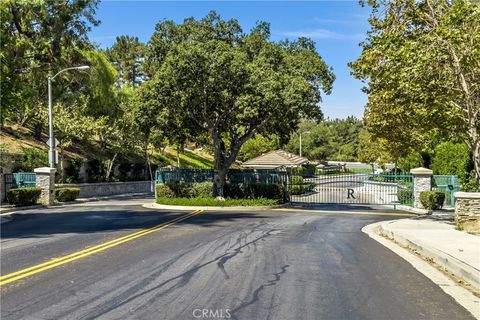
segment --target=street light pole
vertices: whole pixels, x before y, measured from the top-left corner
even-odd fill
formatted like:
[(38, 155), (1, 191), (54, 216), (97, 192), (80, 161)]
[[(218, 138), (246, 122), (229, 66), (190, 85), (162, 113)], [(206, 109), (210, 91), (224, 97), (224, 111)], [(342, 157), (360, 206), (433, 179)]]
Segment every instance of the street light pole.
[(50, 168), (55, 168), (56, 164), (56, 149), (55, 151), (56, 146), (54, 134), (53, 124), (53, 120), (52, 89), (52, 83), (55, 77), (64, 72), (70, 70), (86, 70), (91, 67), (85, 65), (85, 66), (72, 67), (64, 69), (60, 71), (52, 77), (48, 76), (48, 97), (49, 119), (49, 138), (50, 142), (49, 149), (49, 162)]
[(55, 168), (55, 142), (53, 126), (53, 117), (52, 96), (52, 79), (49, 75), (48, 80), (48, 95), (49, 127), (49, 137), (50, 141), (49, 150), (49, 162), (50, 168)]

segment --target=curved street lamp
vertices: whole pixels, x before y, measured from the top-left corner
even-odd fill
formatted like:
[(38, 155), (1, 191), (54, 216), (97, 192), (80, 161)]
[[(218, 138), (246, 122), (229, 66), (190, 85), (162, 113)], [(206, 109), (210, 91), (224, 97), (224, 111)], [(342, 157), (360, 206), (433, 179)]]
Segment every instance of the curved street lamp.
[(49, 138), (50, 142), (49, 149), (49, 164), (51, 168), (55, 168), (56, 162), (55, 152), (56, 154), (55, 145), (55, 141), (53, 127), (53, 118), (52, 95), (52, 82), (57, 76), (66, 71), (73, 70), (86, 70), (90, 68), (89, 66), (85, 65), (81, 66), (66, 68), (62, 70), (57, 73), (52, 77), (48, 76), (48, 96), (49, 118)]

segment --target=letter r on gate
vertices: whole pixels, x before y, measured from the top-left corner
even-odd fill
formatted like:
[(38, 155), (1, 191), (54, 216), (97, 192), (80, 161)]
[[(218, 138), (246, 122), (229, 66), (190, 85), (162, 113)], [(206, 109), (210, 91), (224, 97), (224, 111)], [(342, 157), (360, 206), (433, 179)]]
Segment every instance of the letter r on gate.
[(347, 199), (351, 199), (350, 198), (356, 199), (354, 195), (354, 189), (348, 189), (347, 192)]

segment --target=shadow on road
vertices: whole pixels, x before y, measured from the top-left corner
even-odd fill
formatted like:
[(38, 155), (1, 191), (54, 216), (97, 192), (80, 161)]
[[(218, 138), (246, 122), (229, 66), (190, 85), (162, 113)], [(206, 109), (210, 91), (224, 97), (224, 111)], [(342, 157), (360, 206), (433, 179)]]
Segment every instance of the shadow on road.
[[(25, 213), (14, 215), (12, 221), (1, 225), (0, 239), (42, 237), (54, 234), (77, 233), (91, 233), (127, 230), (136, 231), (143, 229), (153, 227), (166, 222), (190, 212), (191, 211), (181, 212), (166, 212), (153, 211), (141, 208), (137, 210), (126, 209), (100, 210), (92, 210), (89, 208), (74, 207), (76, 208), (65, 208), (61, 211), (55, 210), (47, 214), (29, 213)], [(177, 222), (176, 225), (194, 224), (198, 226), (207, 227), (215, 226), (222, 222), (248, 218), (255, 219), (262, 219), (268, 217), (257, 213), (239, 212), (208, 212)]]

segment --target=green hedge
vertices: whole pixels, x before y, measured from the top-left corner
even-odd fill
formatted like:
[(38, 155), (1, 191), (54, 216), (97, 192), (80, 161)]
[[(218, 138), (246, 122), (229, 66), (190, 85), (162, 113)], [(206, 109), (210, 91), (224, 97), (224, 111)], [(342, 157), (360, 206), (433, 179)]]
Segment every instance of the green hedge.
[(8, 191), (6, 195), (7, 200), (10, 204), (19, 205), (29, 205), (36, 204), (41, 194), (41, 189), (36, 187), (30, 187), (26, 188), (13, 188)]
[(224, 189), (224, 193), (225, 197), (237, 199), (254, 199), (261, 198), (277, 200), (283, 202), (285, 189), (283, 185), (275, 184), (251, 183), (253, 184), (227, 184)]
[(292, 176), (290, 180), (290, 194), (295, 195), (300, 195), (310, 191), (310, 184), (308, 183), (304, 183), (304, 178), (301, 176)]
[(424, 208), (428, 210), (434, 210), (441, 209), (445, 200), (445, 193), (438, 191), (425, 191), (420, 193), (420, 201)]
[(157, 204), (172, 205), (195, 206), (255, 206), (270, 206), (278, 204), (279, 200), (261, 198), (253, 199), (236, 199), (226, 198), (224, 201), (213, 198), (203, 198), (199, 197), (193, 198), (175, 198), (157, 197)]
[(61, 188), (56, 188), (55, 191), (55, 200), (62, 202), (74, 201), (79, 195), (80, 193), (80, 188), (68, 187), (65, 187)]
[[(284, 185), (272, 184), (252, 183), (254, 184), (226, 184), (224, 187), (224, 197), (234, 199), (253, 199), (262, 198), (275, 200), (279, 202), (283, 202), (284, 196)], [(212, 198), (213, 184), (210, 182), (203, 182), (201, 183), (182, 183), (162, 184), (156, 185), (157, 198)]]
[(398, 201), (402, 204), (412, 204), (413, 202), (413, 191), (410, 189), (403, 189), (399, 188), (397, 191), (397, 195)]

